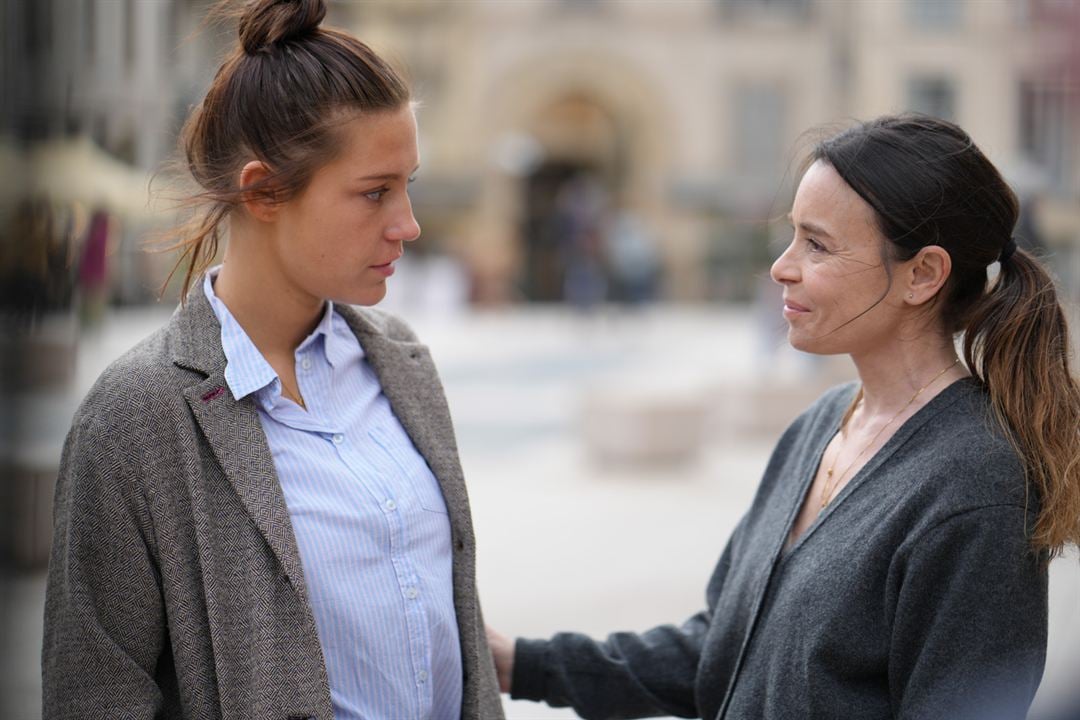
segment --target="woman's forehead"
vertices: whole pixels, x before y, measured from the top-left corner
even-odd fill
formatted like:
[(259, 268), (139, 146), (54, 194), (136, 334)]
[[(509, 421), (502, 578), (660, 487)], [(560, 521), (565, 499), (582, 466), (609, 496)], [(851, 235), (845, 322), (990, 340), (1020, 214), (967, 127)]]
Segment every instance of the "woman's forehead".
[(793, 223), (816, 226), (837, 237), (867, 229), (876, 230), (876, 220), (873, 208), (854, 191), (831, 165), (819, 160), (812, 164), (804, 175), (797, 191), (791, 215)]
[(343, 123), (340, 129), (341, 137), (341, 148), (336, 160), (343, 171), (353, 174), (359, 173), (363, 175), (410, 174), (418, 163), (417, 133), (415, 119), (411, 108), (406, 106), (398, 110), (358, 115)]

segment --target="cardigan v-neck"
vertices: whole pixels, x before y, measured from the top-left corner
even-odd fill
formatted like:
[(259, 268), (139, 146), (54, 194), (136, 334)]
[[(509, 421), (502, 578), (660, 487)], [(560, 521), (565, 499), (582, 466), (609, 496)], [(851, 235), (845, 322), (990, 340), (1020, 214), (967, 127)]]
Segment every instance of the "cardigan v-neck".
[(799, 499), (788, 522), (778, 561), (783, 561), (802, 544), (805, 539), (816, 530), (849, 495), (857, 485), (863, 482), (926, 422), (956, 399), (957, 393), (962, 393), (965, 385), (973, 382), (968, 378), (962, 378), (955, 381), (930, 398), (927, 402), (901, 424), (879, 449), (864, 463), (803, 532), (788, 547), (788, 538), (817, 475), (825, 452), (833, 438), (840, 431), (844, 415), (858, 391), (859, 386), (856, 382), (842, 387), (837, 398), (841, 411), (839, 416), (833, 417), (831, 427), (826, 422), (826, 429), (821, 435), (819, 446), (810, 456), (814, 461), (807, 466), (802, 485), (798, 495)]

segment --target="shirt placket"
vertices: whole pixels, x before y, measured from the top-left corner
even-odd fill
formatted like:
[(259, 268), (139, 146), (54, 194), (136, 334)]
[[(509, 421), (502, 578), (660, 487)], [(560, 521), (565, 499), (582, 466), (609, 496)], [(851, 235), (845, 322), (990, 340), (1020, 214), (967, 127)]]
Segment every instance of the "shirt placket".
[[(387, 526), (390, 544), (389, 555), (402, 600), (410, 660), (412, 665), (417, 704), (416, 720), (430, 716), (433, 699), (430, 636), (427, 617), (424, 606), (419, 575), (408, 554), (410, 528), (403, 514), (403, 503), (409, 503), (408, 494), (403, 494), (385, 480), (397, 477), (399, 470), (385, 457), (385, 450), (369, 436), (365, 435), (352, 441), (341, 432), (330, 434), (339, 457), (355, 476), (367, 479), (369, 490), (378, 500)], [(360, 456), (366, 459), (367, 468), (358, 466)]]

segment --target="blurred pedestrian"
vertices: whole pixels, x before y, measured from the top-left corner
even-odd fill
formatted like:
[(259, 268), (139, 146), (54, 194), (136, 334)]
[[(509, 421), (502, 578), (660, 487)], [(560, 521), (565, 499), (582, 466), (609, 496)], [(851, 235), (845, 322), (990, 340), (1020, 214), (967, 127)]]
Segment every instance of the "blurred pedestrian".
[[(850, 353), (861, 381), (831, 390), (798, 418), (779, 440), (750, 509), (737, 526), (706, 588), (707, 608), (679, 626), (667, 625), (642, 633), (614, 633), (601, 643), (580, 634), (561, 633), (548, 640), (516, 640), (489, 631), (502, 687), (516, 697), (572, 706), (585, 719), (672, 715), (709, 718), (1024, 719), (1043, 672), (1047, 639), (1047, 561), (1080, 538), (1080, 391), (1070, 366), (1065, 323), (1049, 274), (1012, 237), (1019, 208), (1015, 195), (965, 132), (950, 123), (921, 116), (899, 116), (863, 123), (816, 146), (790, 212), (795, 237), (771, 269), (772, 278), (783, 287), (789, 342), (797, 349), (820, 354)], [(1001, 271), (988, 289), (987, 268), (996, 262)], [(963, 332), (963, 360), (954, 343)]]
[[(325, 0), (254, 0), (239, 11), (239, 41), (183, 129), (184, 157), (209, 206), (185, 241), (184, 301), (167, 325), (107, 368), (78, 410), (67, 438), (56, 492), (54, 544), (48, 579), (43, 660), (45, 718), (320, 718), (407, 718), (476, 720), (501, 717), (501, 703), (477, 601), (472, 526), (447, 406), (429, 353), (402, 321), (365, 307), (380, 301), (405, 245), (421, 235), (406, 189), (419, 164), (414, 111), (406, 85), (384, 61), (351, 35), (323, 27)], [(226, 227), (229, 238), (222, 265), (207, 270)]]
[(611, 272), (614, 287), (613, 298), (630, 306), (642, 306), (655, 299), (661, 266), (655, 243), (641, 217), (627, 206), (619, 209), (609, 221), (605, 237), (605, 252)]
[(111, 226), (110, 217), (106, 211), (99, 209), (92, 213), (82, 248), (78, 272), (78, 289), (80, 318), (83, 326), (94, 327), (100, 324), (104, 316), (108, 298), (108, 248)]
[(22, 332), (34, 330), (49, 307), (51, 256), (57, 225), (55, 214), (47, 201), (24, 199), (15, 206), (3, 230), (4, 234), (0, 247), (0, 324), (5, 330)]
[(580, 172), (560, 187), (556, 198), (553, 221), (558, 234), (564, 271), (563, 297), (573, 307), (583, 312), (589, 312), (605, 300), (608, 289), (605, 268), (605, 249), (603, 245), (603, 230), (607, 206), (606, 192), (598, 179), (590, 173)]

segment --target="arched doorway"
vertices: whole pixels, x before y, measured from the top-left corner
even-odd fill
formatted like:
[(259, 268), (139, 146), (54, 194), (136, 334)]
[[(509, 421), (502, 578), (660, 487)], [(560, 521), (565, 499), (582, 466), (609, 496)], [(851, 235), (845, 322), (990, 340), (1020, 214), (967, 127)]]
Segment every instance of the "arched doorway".
[(511, 299), (539, 302), (566, 300), (566, 269), (570, 266), (555, 250), (551, 226), (544, 227), (563, 185), (580, 176), (593, 177), (613, 207), (630, 207), (647, 227), (670, 229), (666, 199), (672, 165), (679, 146), (661, 84), (650, 83), (651, 67), (634, 68), (634, 59), (614, 52), (599, 53), (592, 46), (564, 51), (556, 56), (527, 54), (503, 70), (490, 85), (489, 124), (485, 127), (493, 152), (469, 226), (466, 251), (480, 302), (499, 302)]
[(626, 180), (624, 136), (615, 117), (596, 99), (583, 92), (571, 92), (563, 95), (536, 114), (528, 130), (542, 148), (541, 160), (522, 180), (520, 189), (522, 196), (521, 236), (524, 256), (519, 284), (525, 299), (532, 301), (571, 301), (581, 304), (592, 304), (603, 299), (607, 281), (601, 244), (609, 213), (623, 191)]

